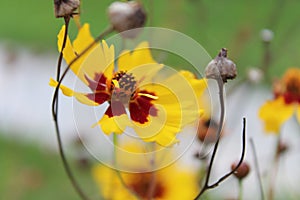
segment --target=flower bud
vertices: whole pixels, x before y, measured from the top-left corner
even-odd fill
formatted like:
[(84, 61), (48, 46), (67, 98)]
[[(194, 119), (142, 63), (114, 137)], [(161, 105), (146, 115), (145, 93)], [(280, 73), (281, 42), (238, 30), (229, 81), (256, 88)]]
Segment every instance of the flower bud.
[(262, 70), (258, 68), (252, 67), (247, 71), (247, 77), (250, 82), (254, 84), (258, 84), (259, 83), (263, 80), (264, 76), (264, 74)]
[(280, 155), (284, 153), (288, 150), (289, 147), (288, 144), (281, 141), (280, 141), (279, 145), (277, 147), (277, 154)]
[[(140, 28), (144, 26), (146, 19), (146, 14), (141, 4), (137, 2), (133, 1), (128, 1), (130, 2), (115, 2), (110, 5), (108, 9), (108, 14), (110, 22), (115, 30), (120, 33), (123, 37), (128, 38), (134, 38), (139, 33), (139, 29), (135, 28)], [(129, 32), (127, 32), (123, 33), (121, 32), (127, 31)], [(135, 30), (131, 30), (132, 29), (137, 29)]]
[(54, 7), (55, 17), (59, 18), (60, 17), (64, 17), (72, 15), (75, 10), (80, 6), (80, 0), (54, 0)]
[[(248, 174), (250, 170), (250, 169), (249, 165), (245, 162), (242, 162), (238, 169), (234, 172), (234, 176), (239, 179), (241, 180), (241, 179), (245, 178)], [(234, 168), (235, 170), (235, 166), (236, 167), (238, 163), (233, 163), (231, 166), (232, 171)]]
[(227, 49), (223, 48), (222, 48), (219, 53), (207, 66), (205, 70), (206, 79), (207, 78), (209, 78), (218, 80), (221, 78), (223, 81), (223, 83), (226, 83), (228, 79), (233, 79), (236, 77), (237, 73), (237, 71), (236, 66), (234, 62), (227, 58)]
[(199, 120), (197, 132), (197, 137), (202, 143), (209, 144), (216, 142), (217, 138), (217, 130), (219, 125), (214, 120), (210, 119), (202, 119), (202, 118)]
[(274, 35), (273, 31), (272, 31), (268, 29), (263, 29), (262, 31), (261, 29), (260, 35), (263, 42), (271, 42), (274, 36)]

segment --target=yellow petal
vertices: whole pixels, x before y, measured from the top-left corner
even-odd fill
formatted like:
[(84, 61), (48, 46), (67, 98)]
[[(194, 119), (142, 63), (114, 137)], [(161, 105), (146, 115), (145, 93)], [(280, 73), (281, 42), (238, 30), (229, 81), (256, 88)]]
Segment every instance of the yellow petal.
[(93, 51), (90, 52), (85, 59), (81, 66), (80, 72), (80, 76), (89, 75), (87, 76), (93, 79), (95, 75), (95, 73), (103, 73), (105, 77), (109, 80), (113, 79), (112, 78), (114, 67), (114, 46), (112, 45), (109, 47), (105, 41), (103, 40), (101, 44), (96, 46)]
[[(195, 171), (188, 168), (184, 168), (181, 166), (177, 166), (173, 164), (163, 168), (163, 169), (154, 171), (155, 175), (155, 179), (157, 186), (161, 188), (161, 193), (154, 197), (153, 199), (158, 200), (179, 200), (192, 199), (196, 196), (199, 191), (198, 177)], [(122, 199), (126, 199), (135, 200), (136, 198), (125, 189), (122, 185), (114, 169), (102, 165), (98, 165), (93, 168), (93, 176), (99, 186), (101, 193), (105, 199), (118, 200)], [(151, 173), (130, 173), (120, 172), (123, 180), (127, 186), (131, 186), (135, 192), (143, 192), (141, 195), (145, 195), (145, 191), (140, 190), (142, 189), (148, 189), (143, 187), (151, 184)], [(133, 160), (129, 158), (132, 158), (128, 156), (124, 158), (128, 163), (135, 162), (131, 169), (140, 170), (144, 169), (143, 166), (143, 160)], [(159, 162), (156, 159), (154, 163)], [(146, 199), (145, 196), (142, 197), (142, 199)], [(116, 156), (121, 157), (121, 154)], [(175, 191), (181, 191), (179, 192), (173, 192)], [(136, 187), (132, 187), (133, 185)]]
[(194, 91), (197, 97), (200, 97), (204, 92), (207, 88), (207, 80), (203, 78), (204, 79), (196, 79), (195, 75), (189, 71), (183, 70), (179, 72), (188, 82)]
[[(91, 106), (95, 106), (99, 105), (99, 104), (89, 99), (84, 93), (80, 93), (76, 92), (69, 88), (63, 85), (60, 85), (60, 89), (64, 95), (71, 97), (73, 96), (81, 103)], [(53, 87), (57, 87), (58, 83), (58, 82), (51, 78), (49, 84), (49, 85)]]
[(152, 58), (152, 57), (148, 42), (142, 42), (131, 52), (128, 50), (123, 51), (118, 58), (118, 71), (128, 71), (136, 67), (138, 67), (147, 64), (152, 64), (157, 62)]
[(103, 116), (102, 119), (96, 124), (100, 125), (103, 132), (108, 135), (112, 133), (115, 133), (119, 134), (123, 133), (126, 127), (126, 126), (130, 126), (130, 122), (127, 115), (125, 114), (123, 114), (123, 115), (111, 117), (109, 117), (106, 115)]
[[(101, 165), (96, 166), (92, 168), (92, 173), (95, 180), (98, 185), (101, 192), (101, 195), (107, 199), (115, 200), (126, 199), (135, 200), (136, 198), (128, 192), (128, 191), (122, 184), (120, 180), (117, 175), (115, 170), (105, 166)], [(126, 182), (128, 181), (127, 179)]]
[(300, 123), (300, 105), (297, 106), (296, 116), (299, 123)]
[(146, 142), (154, 141), (163, 146), (169, 146), (177, 142), (176, 138), (176, 134), (181, 131), (182, 127), (188, 124), (195, 122), (203, 111), (199, 108), (198, 96), (203, 93), (204, 89), (206, 88), (206, 84), (205, 80), (196, 80), (193, 76), (193, 79), (187, 79), (189, 74), (185, 71), (184, 74), (176, 73), (168, 79), (161, 81), (161, 82), (144, 85), (140, 88), (149, 92), (154, 92), (158, 98), (152, 101), (156, 109), (158, 109), (158, 116), (149, 116), (147, 123), (141, 124), (134, 122), (135, 127), (134, 128), (138, 135)]
[(181, 125), (181, 114), (176, 112), (175, 116), (170, 110), (176, 108), (176, 106), (168, 108), (156, 105), (156, 107), (158, 110), (158, 115), (156, 116), (150, 116), (149, 118), (149, 122), (142, 124), (135, 122), (133, 122), (134, 126), (134, 129), (141, 139), (146, 142), (155, 142), (162, 146), (170, 146), (178, 142), (176, 138), (176, 134), (180, 131)]
[[(82, 80), (86, 83), (84, 75), (93, 78), (96, 73), (104, 73), (107, 79), (111, 79), (113, 71), (114, 65), (114, 46), (109, 47), (105, 41), (103, 40), (101, 44), (97, 43), (75, 63), (79, 63), (79, 67), (76, 72), (81, 80)], [(89, 24), (84, 24), (80, 30), (74, 43), (74, 48), (76, 52), (80, 54), (82, 52), (91, 44), (94, 42), (94, 38), (91, 35), (90, 31)]]
[(295, 107), (292, 104), (290, 105), (285, 104), (284, 99), (281, 97), (274, 100), (272, 101), (268, 101), (260, 108), (259, 113), (259, 117), (264, 121), (265, 129), (266, 132), (271, 132), (279, 134), (281, 126), (285, 122), (293, 115)]
[[(86, 74), (89, 78), (94, 78), (95, 73), (103, 73), (109, 79), (111, 79), (114, 67), (114, 46), (108, 46), (104, 40), (101, 44), (98, 43), (96, 44), (82, 56), (72, 64), (71, 69), (79, 78), (82, 81), (87, 84), (85, 77)], [(88, 24), (84, 24), (80, 29), (78, 34), (72, 46), (68, 37), (67, 41), (66, 46), (63, 52), (64, 54), (64, 58), (69, 65), (71, 62), (89, 46), (94, 42), (94, 38), (91, 36), (90, 29)], [(58, 45), (60, 49), (63, 40), (65, 28), (63, 27), (60, 32), (58, 36)]]
[[(69, 36), (67, 36), (66, 43), (65, 47), (63, 51), (63, 56), (66, 62), (69, 63), (74, 59), (76, 58), (76, 55), (73, 49), (73, 47), (69, 38)], [(57, 37), (58, 39), (57, 46), (58, 44), (58, 51), (61, 52), (63, 42), (64, 38), (65, 30), (65, 25), (63, 25)], [(74, 67), (72, 69), (75, 67), (76, 68), (75, 64)]]

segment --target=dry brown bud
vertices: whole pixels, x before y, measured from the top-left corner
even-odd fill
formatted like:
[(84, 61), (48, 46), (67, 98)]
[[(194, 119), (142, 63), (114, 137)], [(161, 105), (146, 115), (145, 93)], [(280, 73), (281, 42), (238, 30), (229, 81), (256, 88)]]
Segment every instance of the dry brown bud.
[[(241, 180), (241, 179), (245, 178), (248, 174), (250, 170), (250, 169), (249, 165), (245, 162), (242, 162), (238, 169), (234, 172), (235, 177)], [(236, 167), (238, 163), (233, 163), (231, 166), (232, 171), (234, 168), (235, 170), (235, 166)]]
[(64, 17), (72, 15), (75, 10), (80, 6), (80, 0), (54, 0), (54, 9), (55, 15), (58, 19), (60, 17)]
[[(108, 9), (108, 14), (110, 22), (115, 30), (120, 33), (123, 37), (130, 38), (134, 38), (139, 33), (139, 29), (135, 28), (139, 28), (143, 27), (146, 21), (146, 15), (145, 11), (140, 3), (134, 1), (130, 1), (128, 2), (115, 2), (110, 5)], [(123, 33), (121, 32), (127, 31), (129, 32), (127, 32)], [(131, 30), (132, 29), (136, 29), (137, 30)]]
[(219, 80), (220, 78), (222, 79), (224, 83), (226, 83), (228, 79), (234, 79), (237, 75), (237, 71), (236, 66), (234, 62), (227, 58), (227, 49), (223, 48), (222, 48), (219, 53), (207, 66), (205, 70), (206, 79), (207, 78)]
[(284, 153), (288, 150), (289, 147), (288, 144), (284, 143), (285, 142), (280, 141), (279, 145), (277, 147), (277, 154), (280, 155)]
[(202, 142), (206, 144), (208, 144), (216, 142), (217, 138), (217, 133), (218, 127), (219, 125), (214, 120), (210, 119), (200, 119), (198, 125), (197, 134), (197, 138)]

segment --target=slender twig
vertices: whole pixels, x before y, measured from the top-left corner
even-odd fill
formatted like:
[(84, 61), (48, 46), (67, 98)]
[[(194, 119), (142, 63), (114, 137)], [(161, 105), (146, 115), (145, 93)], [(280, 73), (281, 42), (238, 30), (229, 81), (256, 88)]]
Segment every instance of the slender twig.
[(64, 168), (74, 188), (82, 199), (84, 200), (88, 200), (88, 198), (79, 185), (76, 180), (67, 161), (64, 151), (61, 136), (59, 127), (58, 122), (58, 97), (59, 99), (58, 93), (59, 87), (62, 81), (66, 75), (71, 66), (83, 55), (91, 48), (100, 40), (106, 35), (114, 30), (111, 28), (108, 29), (98, 36), (95, 41), (91, 44), (80, 54), (73, 60), (69, 63), (68, 67), (65, 70), (61, 77), (60, 76), (62, 59), (63, 57), (63, 51), (65, 47), (68, 33), (68, 29), (69, 21), (70, 17), (65, 17), (65, 23), (66, 27), (65, 31), (64, 36), (62, 47), (58, 61), (57, 70), (57, 74), (56, 79), (58, 82), (58, 84), (55, 90), (52, 101), (52, 114), (54, 122), (58, 145), (60, 156), (62, 160)]
[(253, 139), (251, 138), (250, 137), (250, 142), (252, 149), (254, 158), (255, 168), (256, 175), (259, 182), (259, 186), (260, 190), (261, 200), (264, 200), (264, 193), (262, 183), (261, 176), (259, 171), (260, 167), (259, 169), (259, 164), (257, 155), (256, 150)]
[[(55, 99), (55, 103), (53, 103), (52, 110), (53, 118), (55, 123), (55, 127), (58, 145), (60, 156), (62, 160), (64, 168), (70, 181), (71, 181), (72, 185), (79, 195), (83, 200), (88, 200), (88, 199), (86, 195), (81, 188), (77, 182), (71, 170), (66, 158), (64, 151), (59, 129), (57, 117), (58, 113), (58, 96), (56, 96)], [(58, 59), (57, 70), (56, 80), (59, 81), (60, 77), (61, 67), (63, 56), (63, 51), (65, 47), (67, 39), (69, 25), (70, 17), (72, 16), (66, 16), (65, 18), (64, 16), (65, 24), (65, 31), (62, 45), (59, 57)]]
[(238, 199), (241, 200), (243, 199), (243, 186), (242, 182), (244, 182), (240, 179), (238, 180), (239, 186), (239, 192)]
[[(68, 33), (69, 28), (70, 16), (66, 16), (65, 18), (64, 16), (65, 26), (65, 31), (62, 45), (60, 53), (58, 60), (57, 67), (56, 77), (56, 81), (59, 81), (60, 77), (61, 67), (63, 56), (63, 51), (65, 47), (67, 39)], [(53, 114), (55, 114), (55, 118), (57, 118), (58, 104), (58, 97), (57, 97), (55, 106), (55, 110), (54, 110)]]
[(276, 151), (273, 163), (273, 170), (271, 175), (270, 178), (269, 190), (268, 195), (268, 200), (272, 200), (274, 199), (275, 185), (278, 171), (279, 167), (280, 153), (278, 150), (280, 145), (280, 134), (277, 139), (276, 150)]
[(220, 119), (220, 123), (217, 132), (217, 140), (214, 146), (213, 152), (209, 164), (205, 181), (204, 185), (202, 189), (195, 199), (198, 199), (207, 189), (211, 172), (215, 156), (216, 156), (217, 151), (220, 140), (221, 133), (223, 126), (225, 113), (224, 96), (224, 87), (223, 89), (224, 84), (221, 78), (216, 81), (218, 82), (219, 92), (219, 98), (221, 110)]
[[(229, 172), (223, 176), (217, 181), (213, 184), (210, 185), (206, 184), (205, 184), (200, 192), (195, 199), (195, 200), (199, 198), (206, 190), (212, 189), (216, 187), (222, 182), (232, 175), (238, 169), (242, 163), (244, 159), (246, 147), (246, 118), (243, 118), (243, 124), (242, 145), (242, 151), (240, 159), (238, 163), (234, 169), (233, 169)], [(209, 167), (210, 168), (212, 168), (211, 164)]]
[(216, 187), (222, 182), (228, 178), (230, 176), (235, 173), (238, 168), (239, 168), (242, 163), (243, 162), (246, 150), (246, 118), (243, 118), (243, 131), (242, 138), (243, 136), (242, 141), (243, 139), (242, 144), (242, 151), (240, 159), (238, 163), (234, 169), (233, 169), (222, 177), (216, 182), (215, 183), (210, 185), (209, 187), (208, 185), (208, 189), (211, 189)]

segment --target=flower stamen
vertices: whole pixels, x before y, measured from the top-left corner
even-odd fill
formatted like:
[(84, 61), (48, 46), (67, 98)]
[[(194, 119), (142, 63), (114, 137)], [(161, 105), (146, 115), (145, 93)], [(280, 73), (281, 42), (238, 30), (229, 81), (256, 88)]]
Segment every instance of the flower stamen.
[(153, 95), (145, 93), (138, 93), (138, 96), (142, 96), (155, 100), (159, 99), (158, 98), (158, 96)]

